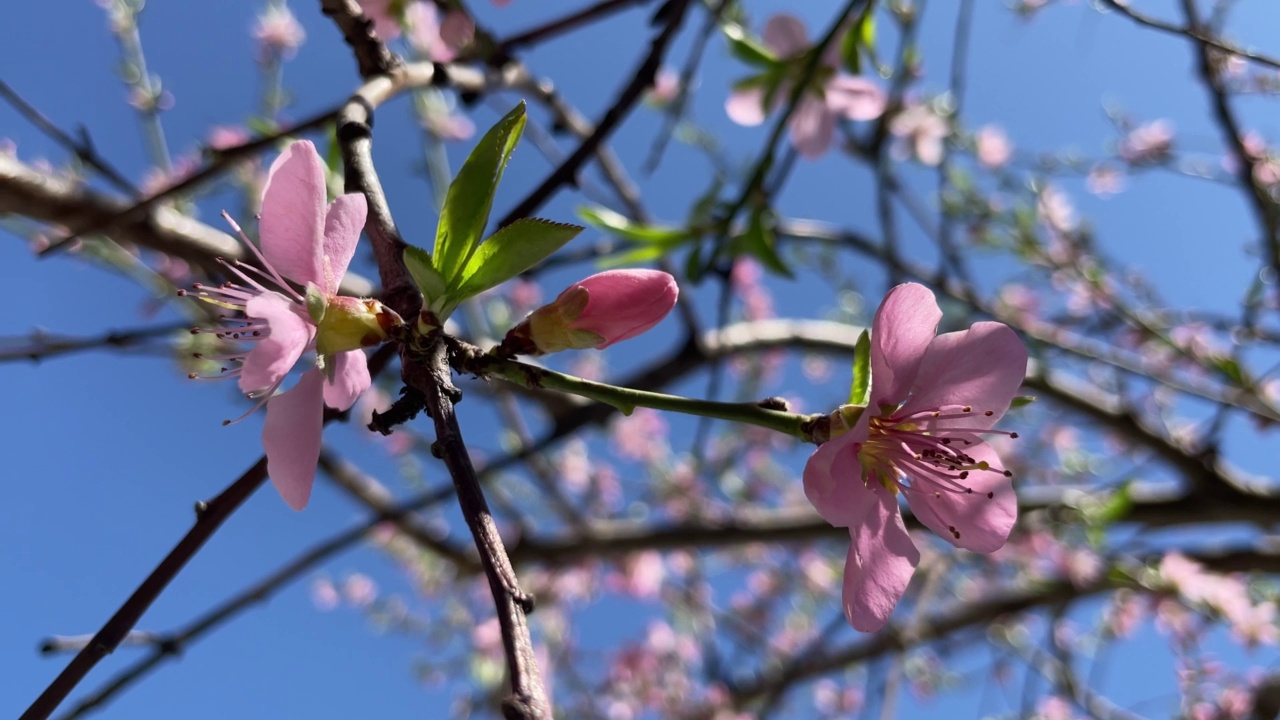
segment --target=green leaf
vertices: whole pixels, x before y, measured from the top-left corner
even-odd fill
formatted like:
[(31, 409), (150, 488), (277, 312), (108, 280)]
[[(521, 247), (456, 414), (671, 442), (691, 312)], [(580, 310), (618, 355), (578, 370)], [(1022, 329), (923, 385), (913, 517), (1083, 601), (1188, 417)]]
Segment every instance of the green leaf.
[(736, 250), (756, 258), (768, 269), (776, 274), (789, 278), (793, 277), (791, 270), (776, 252), (776, 235), (774, 231), (776, 224), (776, 218), (772, 210), (763, 206), (759, 206), (752, 212), (746, 232), (736, 239)]
[(1125, 481), (1100, 505), (1089, 513), (1086, 519), (1090, 524), (1104, 527), (1119, 521), (1128, 515), (1134, 506), (1131, 490), (1132, 481)]
[(1012, 409), (1020, 408), (1032, 404), (1037, 400), (1037, 396), (1016, 396), (1012, 401), (1010, 407)]
[(474, 148), (449, 187), (439, 221), (434, 253), (435, 268), (449, 289), (457, 288), (460, 281), (460, 272), (479, 245), (489, 219), (495, 193), (511, 154), (523, 131), (527, 120), (525, 103), (522, 101), (487, 132)]
[(864, 407), (868, 405), (871, 383), (871, 367), (869, 330), (864, 329), (855, 344), (852, 371), (852, 380), (848, 404)]
[(445, 294), (446, 289), (444, 281), (433, 265), (431, 256), (424, 249), (414, 246), (407, 246), (404, 252), (403, 256), (407, 269), (425, 298), (425, 304), (428, 305)]
[(462, 270), (457, 289), (451, 293), (450, 301), (455, 304), (506, 281), (536, 265), (575, 237), (584, 229), (580, 226), (558, 223), (546, 220), (526, 218), (517, 221), (500, 229), (479, 246)]
[(1216, 369), (1227, 377), (1233, 383), (1238, 384), (1244, 384), (1245, 376), (1240, 366), (1234, 359), (1222, 357), (1209, 359), (1210, 364)]
[(578, 207), (577, 214), (588, 224), (625, 239), (640, 243), (654, 243), (662, 245), (675, 245), (690, 238), (691, 234), (687, 229), (668, 226), (646, 225), (634, 223), (623, 215), (602, 206)]
[(777, 64), (778, 60), (768, 48), (755, 38), (750, 36), (741, 24), (727, 24), (722, 27), (722, 31), (728, 41), (731, 54), (743, 62), (756, 67), (771, 67)]
[(855, 32), (851, 31), (845, 33), (841, 41), (840, 50), (840, 56), (843, 67), (850, 73), (854, 75), (861, 75), (860, 41), (859, 34)]

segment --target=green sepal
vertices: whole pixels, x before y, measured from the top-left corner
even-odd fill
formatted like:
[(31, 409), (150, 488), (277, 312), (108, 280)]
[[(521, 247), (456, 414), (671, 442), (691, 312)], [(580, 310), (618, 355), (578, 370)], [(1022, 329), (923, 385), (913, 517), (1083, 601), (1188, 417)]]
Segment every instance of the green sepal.
[(423, 295), (427, 306), (445, 295), (445, 284), (443, 279), (434, 267), (431, 256), (424, 249), (414, 246), (409, 246), (404, 249), (403, 257), (406, 267)]
[(1020, 408), (1032, 404), (1037, 400), (1037, 396), (1015, 396), (1011, 402), (1010, 409)]
[(852, 368), (852, 379), (848, 403), (851, 405), (864, 407), (868, 404), (871, 386), (871, 367), (869, 330), (864, 329), (855, 344)]
[(313, 323), (318, 326), (323, 321), (327, 305), (327, 301), (323, 293), (318, 286), (313, 283), (308, 282), (305, 289), (305, 300), (308, 314)]
[(455, 304), (511, 279), (542, 261), (575, 237), (585, 228), (580, 226), (527, 217), (503, 227), (482, 243), (463, 268), (457, 288), (450, 292), (450, 301)]
[(441, 213), (433, 255), (435, 268), (448, 289), (456, 289), (460, 283), (459, 274), (479, 245), (489, 219), (495, 193), (506, 166), (527, 122), (525, 102), (521, 101), (517, 106), (493, 126), (476, 145), (449, 186)]

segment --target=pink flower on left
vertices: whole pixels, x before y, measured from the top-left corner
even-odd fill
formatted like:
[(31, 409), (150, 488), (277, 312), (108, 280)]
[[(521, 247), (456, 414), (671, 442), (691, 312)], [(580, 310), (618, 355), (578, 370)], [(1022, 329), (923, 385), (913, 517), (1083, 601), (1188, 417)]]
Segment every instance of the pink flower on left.
[[(312, 142), (298, 141), (289, 146), (272, 164), (265, 183), (260, 218), (260, 251), (245, 238), (246, 245), (258, 256), (263, 271), (237, 261), (225, 265), (241, 282), (212, 287), (195, 284), (197, 298), (239, 312), (243, 317), (230, 317), (217, 332), (219, 338), (250, 343), (249, 352), (216, 359), (229, 362), (219, 377), (239, 377), (239, 388), (258, 402), (244, 417), (266, 404), (266, 416), (262, 438), (272, 482), (287, 504), (298, 511), (309, 501), (320, 450), (324, 406), (346, 411), (372, 383), (362, 347), (380, 344), (401, 319), (378, 301), (339, 296), (337, 290), (352, 258), (367, 215), (366, 198), (360, 194), (345, 194), (327, 203), (325, 167)], [(290, 371), (308, 350), (316, 352), (316, 362), (289, 391), (277, 394)], [(306, 288), (299, 294), (289, 281)]]

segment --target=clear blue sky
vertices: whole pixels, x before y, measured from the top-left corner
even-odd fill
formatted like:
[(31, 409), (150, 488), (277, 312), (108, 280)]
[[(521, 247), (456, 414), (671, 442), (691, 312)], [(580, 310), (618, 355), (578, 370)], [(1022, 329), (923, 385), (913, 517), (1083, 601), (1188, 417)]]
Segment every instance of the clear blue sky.
[[(190, 383), (170, 360), (95, 354), (0, 367), (7, 500), (0, 509), (0, 668), (0, 717), (17, 715), (68, 659), (39, 657), (35, 646), (43, 636), (94, 632), (189, 526), (193, 501), (212, 495), (259, 457), (260, 417), (226, 429), (218, 421), (242, 412), (230, 385)], [(1102, 106), (1114, 102), (1140, 119), (1173, 118), (1181, 147), (1213, 153), (1221, 147), (1185, 44), (1097, 14), (1084, 4), (1052, 8), (1033, 23), (1021, 22), (997, 2), (979, 1), (965, 114), (971, 126), (999, 122), (1020, 148), (1099, 156), (1115, 137)], [(436, 717), (445, 714), (449, 697), (423, 688), (413, 677), (410, 663), (421, 647), (407, 638), (376, 634), (356, 612), (317, 613), (302, 582), (239, 618), (115, 701), (104, 716), (129, 718)], [(1243, 250), (1252, 237), (1252, 221), (1239, 196), (1198, 181), (1152, 173), (1131, 180), (1128, 192), (1108, 202), (1085, 195), (1080, 182), (1065, 183), (1115, 259), (1140, 269), (1181, 306), (1231, 311), (1254, 266)], [(147, 168), (141, 135), (114, 70), (118, 53), (101, 9), (86, 0), (12, 4), (0, 29), (0, 76), (62, 128), (85, 125), (99, 150), (136, 180)], [(152, 0), (143, 15), (142, 34), (148, 62), (177, 100), (162, 121), (174, 152), (193, 150), (214, 124), (237, 124), (256, 107), (258, 82), (250, 33), (257, 2), (197, 3)], [(308, 510), (292, 513), (268, 487), (231, 520), (160, 599), (138, 627), (160, 631), (178, 626), (333, 531), (361, 521), (362, 512), (321, 480)], [(22, 335), (36, 328), (79, 335), (142, 325), (147, 294), (134, 284), (66, 256), (35, 262), (21, 239), (5, 233), (0, 243), (0, 277), (8, 310), (0, 315), (0, 336)], [(648, 45), (643, 12), (634, 11), (532, 53), (528, 63), (590, 117), (598, 116)], [(295, 119), (342, 100), (358, 82), (354, 64), (316, 2), (294, 4), (309, 39), (284, 73)], [(403, 99), (379, 111), (375, 150), (396, 218), (411, 241), (426, 244), (436, 224), (425, 183), (409, 175), (421, 154), (413, 122)], [(783, 212), (871, 230), (875, 227), (869, 173), (833, 156), (799, 167), (779, 201)], [(749, 161), (763, 142), (764, 130), (731, 126), (721, 108), (728, 83), (746, 73), (712, 41), (694, 112), (736, 161)], [(709, 178), (706, 160), (674, 144), (662, 169), (641, 183), (653, 214), (678, 221)], [(923, 35), (927, 93), (944, 89), (953, 19), (950, 3), (934, 2)], [(497, 34), (528, 27), (564, 4), (517, 0), (503, 9), (478, 0), (475, 10)], [(7, 107), (0, 107), (0, 135), (16, 141), (20, 159), (63, 161), (66, 156)], [(328, 563), (327, 574), (366, 571), (386, 589), (409, 590), (391, 562), (378, 552), (357, 548)], [(1171, 662), (1165, 658), (1152, 675), (1117, 663), (1119, 700), (1134, 701), (1172, 692)], [(404, 494), (393, 464), (362, 436), (344, 427), (327, 436), (365, 468)], [(545, 175), (549, 165), (527, 144), (514, 160), (496, 206), (500, 213)], [(639, 167), (661, 125), (658, 114), (642, 110), (617, 135), (616, 148), (629, 167)], [(647, 610), (619, 602), (592, 610), (577, 631), (638, 634)], [(804, 285), (772, 284), (781, 316), (820, 318), (836, 301)], [(1239, 8), (1235, 27), (1255, 42), (1280, 19), (1274, 5), (1254, 1)], [(813, 389), (800, 381), (774, 389), (807, 397), (816, 409), (841, 399), (842, 370), (829, 385)], [(1258, 445), (1240, 458), (1262, 470), (1275, 445), (1242, 428), (1239, 443)], [(487, 450), (498, 446), (466, 404), (461, 407), (465, 431)], [(138, 652), (126, 647), (104, 662), (81, 688), (89, 689)], [(676, 339), (670, 327), (622, 352), (622, 356), (663, 349)], [(577, 199), (563, 193), (539, 214), (570, 221)], [(836, 3), (805, 3), (811, 34), (824, 22)], [(1274, 114), (1256, 113), (1253, 128), (1277, 138)], [(757, 19), (797, 3), (750, 2)], [(911, 178), (923, 191), (932, 187), (933, 173), (919, 169)], [(906, 706), (912, 717), (935, 716), (942, 706)], [(427, 484), (448, 482), (439, 465), (427, 464)], [(473, 117), (484, 128), (497, 116), (482, 106)], [(869, 281), (867, 303), (874, 305), (883, 287)], [(686, 32), (673, 57), (683, 60), (691, 33)], [(208, 223), (222, 206), (201, 206)], [(1163, 654), (1163, 642), (1147, 638), (1147, 648)], [(908, 236), (908, 248), (923, 247), (924, 239)], [(787, 459), (798, 478), (801, 455)], [(466, 147), (450, 150), (456, 168)], [(366, 257), (356, 267), (371, 275)]]

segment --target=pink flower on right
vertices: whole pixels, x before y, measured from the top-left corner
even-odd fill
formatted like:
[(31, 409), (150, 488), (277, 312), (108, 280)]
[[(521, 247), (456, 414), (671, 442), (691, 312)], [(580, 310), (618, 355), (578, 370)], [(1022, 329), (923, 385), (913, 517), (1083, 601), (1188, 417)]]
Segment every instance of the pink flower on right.
[(891, 289), (875, 316), (871, 332), (871, 402), (851, 428), (833, 427), (833, 438), (819, 447), (809, 459), (804, 472), (805, 494), (822, 517), (834, 526), (849, 528), (851, 540), (843, 582), (843, 606), (852, 627), (870, 633), (883, 627), (904, 592), (921, 557), (903, 523), (897, 496), (903, 495), (918, 520), (954, 546), (987, 554), (1004, 546), (1017, 517), (1017, 503), (1009, 473), (982, 434), (1017, 435), (992, 429), (1009, 407), (1024, 378), (1027, 361), (1026, 347), (1010, 328), (999, 322), (979, 322), (964, 331), (935, 335), (942, 314), (930, 289), (910, 282)]
[[(884, 113), (887, 99), (883, 90), (873, 81), (839, 72), (839, 42), (832, 43), (822, 61), (819, 77), (825, 78), (804, 94), (788, 121), (790, 139), (797, 152), (808, 160), (823, 156), (833, 143), (837, 122), (841, 117), (856, 121), (874, 120)], [(783, 61), (798, 58), (811, 47), (804, 24), (798, 17), (788, 14), (776, 14), (767, 21), (762, 38), (766, 47)], [(726, 102), (726, 111), (731, 120), (743, 126), (754, 126), (763, 123), (770, 108), (765, 108), (765, 93), (759, 87), (734, 90)], [(789, 85), (783, 82), (773, 100), (774, 106), (784, 104), (790, 92)]]

